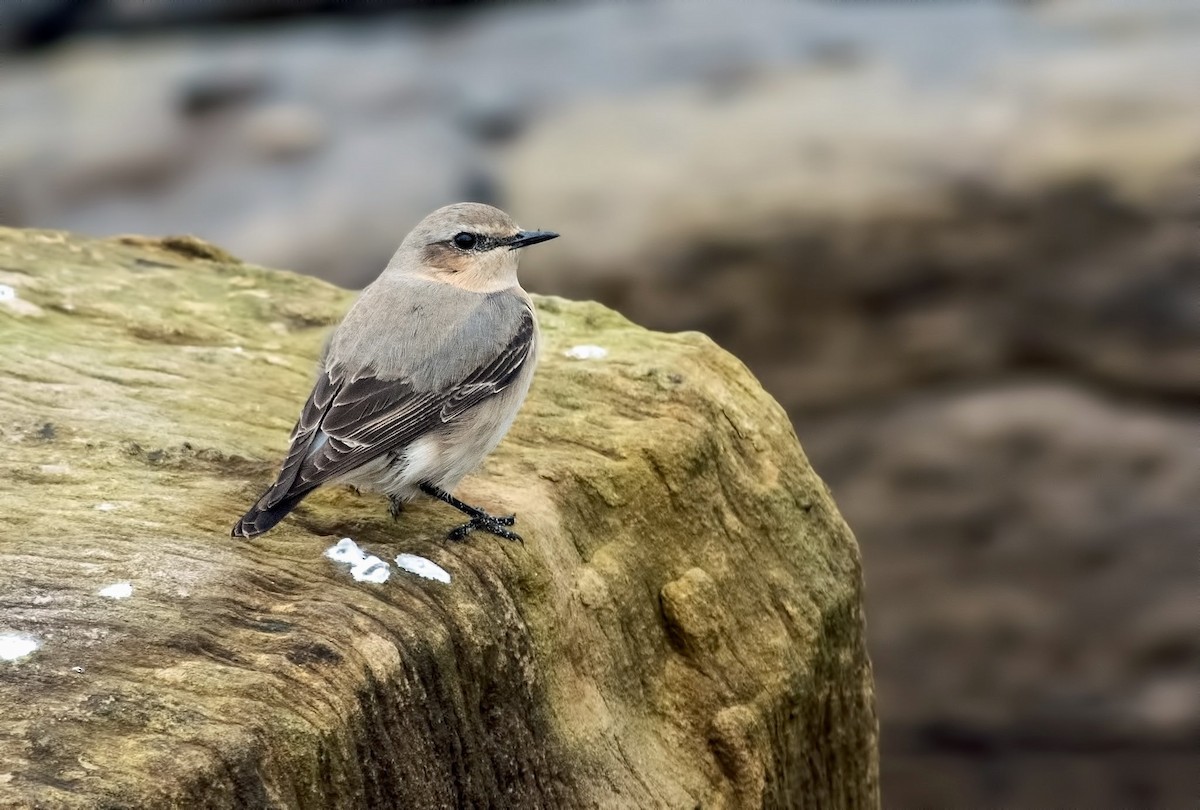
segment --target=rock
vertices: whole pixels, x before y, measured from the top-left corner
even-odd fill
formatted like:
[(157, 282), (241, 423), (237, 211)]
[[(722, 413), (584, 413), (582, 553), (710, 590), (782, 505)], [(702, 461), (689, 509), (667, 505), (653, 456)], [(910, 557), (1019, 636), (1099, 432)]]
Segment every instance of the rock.
[(265, 96), (269, 90), (266, 72), (261, 66), (243, 61), (234, 61), (205, 66), (195, 74), (180, 82), (177, 87), (176, 109), (182, 118), (196, 120), (252, 106), (256, 100)]
[[(438, 503), (417, 503), (394, 524), (381, 499), (338, 490), (318, 493), (273, 532), (251, 543), (231, 540), (227, 528), (274, 472), (324, 333), (352, 296), (323, 282), (238, 262), (197, 240), (90, 240), (58, 232), (0, 229), (2, 280), (45, 313), (34, 319), (0, 309), (0, 373), (14, 382), (0, 390), (0, 503), (7, 528), (0, 579), (0, 626), (15, 660), (0, 664), (0, 807), (203, 807), (662, 806), (875, 807), (879, 804), (871, 673), (864, 646), (860, 560), (853, 537), (803, 455), (785, 413), (737, 361), (700, 335), (647, 333), (599, 305), (538, 298), (547, 344), (532, 394), (509, 438), (461, 492), (468, 499), (517, 511), (524, 546), (480, 538), (456, 545), (443, 539), (454, 518)], [(414, 552), (446, 570), (449, 584), (393, 570), (386, 583), (359, 583), (322, 553), (344, 536), (384, 560)], [(602, 344), (607, 356), (568, 357), (569, 347)]]
[(300, 158), (319, 147), (326, 138), (326, 126), (315, 111), (299, 105), (277, 105), (258, 110), (248, 119), (246, 135), (256, 153), (263, 157), (276, 160), (292, 160)]
[(951, 796), (964, 806), (1056, 807), (1073, 790), (1081, 806), (1185, 806), (1194, 795), (1195, 741), (1200, 738), (1200, 702), (1181, 684), (1200, 684), (1200, 637), (1197, 633), (1196, 584), (1200, 579), (1196, 526), (1200, 526), (1200, 469), (1195, 462), (1200, 426), (1193, 413), (1164, 414), (1142, 402), (1106, 400), (1079, 386), (1025, 381), (970, 391), (922, 394), (797, 425), (809, 454), (863, 540), (872, 654), (885, 721), (884, 783), (897, 807), (940, 806)]
[(1200, 345), (1200, 251), (1196, 251), (1194, 223), (1178, 221), (1138, 228), (1124, 238), (1111, 241), (1106, 251), (1087, 252), (1065, 262), (1058, 272), (1041, 278), (1031, 274), (1023, 279), (1012, 297), (1013, 355), (1019, 362), (1070, 369), (1081, 378), (1097, 380), (1116, 389), (1179, 402), (1195, 402), (1200, 396), (1200, 364), (1194, 362)]

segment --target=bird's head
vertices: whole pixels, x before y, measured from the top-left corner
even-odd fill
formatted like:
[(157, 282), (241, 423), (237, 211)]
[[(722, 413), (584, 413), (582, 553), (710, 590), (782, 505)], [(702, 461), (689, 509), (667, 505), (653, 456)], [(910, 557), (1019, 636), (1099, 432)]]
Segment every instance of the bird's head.
[(558, 237), (557, 233), (546, 231), (529, 231), (520, 229), (505, 212), (488, 205), (477, 203), (459, 203), (438, 209), (426, 217), (409, 233), (387, 268), (415, 274), (477, 292), (486, 293), (507, 289), (517, 285), (517, 267), (521, 248)]

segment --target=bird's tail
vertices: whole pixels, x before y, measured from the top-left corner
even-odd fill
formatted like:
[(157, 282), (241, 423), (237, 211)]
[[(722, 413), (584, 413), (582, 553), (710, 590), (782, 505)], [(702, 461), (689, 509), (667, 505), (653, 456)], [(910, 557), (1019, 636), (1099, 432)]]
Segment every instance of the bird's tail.
[(263, 533), (271, 529), (293, 510), (308, 493), (291, 494), (271, 504), (272, 490), (268, 490), (246, 513), (231, 530), (231, 536), (252, 537)]

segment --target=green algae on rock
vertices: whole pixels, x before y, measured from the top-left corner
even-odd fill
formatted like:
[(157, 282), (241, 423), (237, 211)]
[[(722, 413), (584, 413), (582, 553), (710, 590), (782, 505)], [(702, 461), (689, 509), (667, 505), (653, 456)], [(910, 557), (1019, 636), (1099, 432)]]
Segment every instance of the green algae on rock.
[[(877, 807), (876, 725), (870, 667), (864, 649), (860, 561), (853, 537), (803, 455), (785, 414), (738, 361), (699, 334), (652, 334), (596, 304), (537, 298), (546, 344), (530, 397), (507, 439), (461, 490), (469, 500), (517, 512), (525, 546), (479, 537), (458, 545), (443, 540), (453, 516), (440, 503), (419, 503), (393, 523), (382, 500), (335, 488), (313, 496), (272, 533), (250, 542), (229, 539), (227, 526), (275, 470), (324, 336), (354, 295), (313, 279), (244, 264), (196, 239), (86, 239), (57, 232), (0, 229), (0, 364), (0, 509), (0, 632), (37, 640), (38, 649), (0, 665), (0, 807), (829, 807)], [(452, 574), (450, 585), (397, 572), (384, 584), (355, 583), (321, 553), (344, 535), (383, 558), (419, 553)], [(111, 600), (98, 591), (127, 581), (133, 595)], [(595, 344), (608, 354), (568, 356), (571, 347)]]

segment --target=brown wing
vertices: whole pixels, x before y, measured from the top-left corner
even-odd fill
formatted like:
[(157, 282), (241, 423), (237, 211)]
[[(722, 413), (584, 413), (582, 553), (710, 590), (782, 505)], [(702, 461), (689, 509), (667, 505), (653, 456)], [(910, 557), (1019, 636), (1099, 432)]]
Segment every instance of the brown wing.
[(533, 313), (527, 310), (515, 335), (498, 356), (463, 379), (438, 391), (416, 392), (408, 381), (401, 379), (386, 380), (370, 375), (356, 377), (344, 374), (337, 366), (320, 376), (294, 428), (289, 452), (277, 480), (260, 503), (266, 509), (326, 484), (385, 454), (404, 447), (436, 427), (447, 424), (466, 411), (507, 388), (531, 357), (534, 333)]

